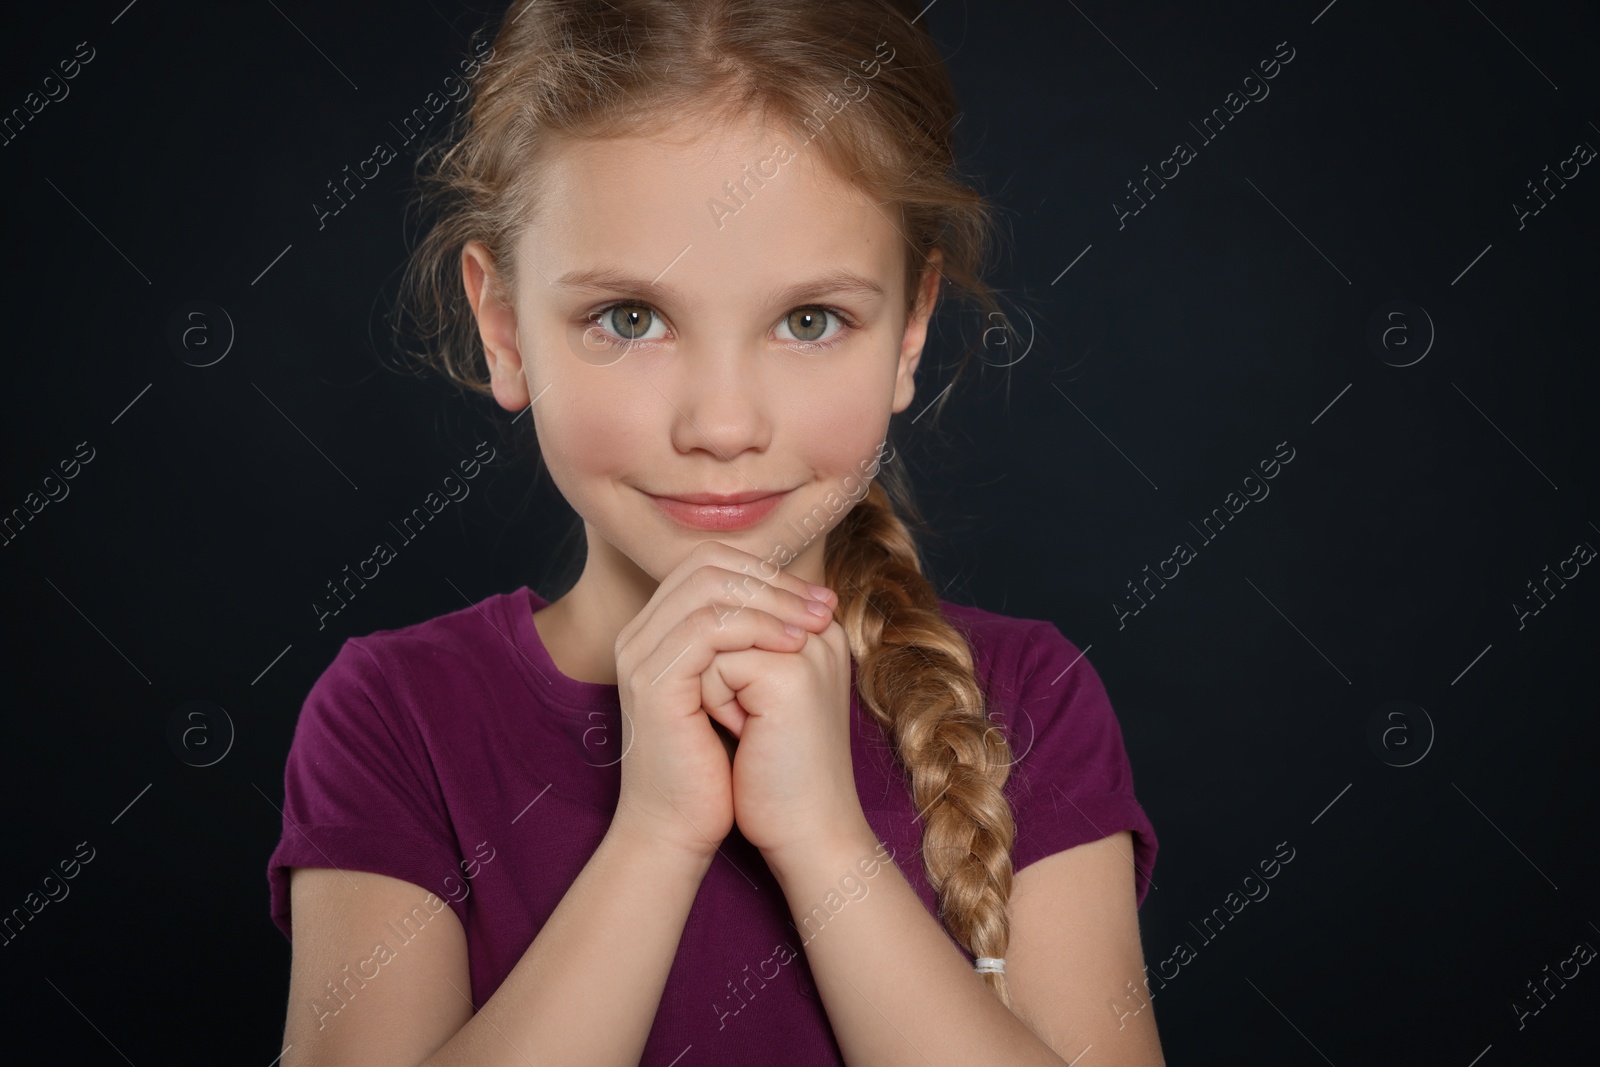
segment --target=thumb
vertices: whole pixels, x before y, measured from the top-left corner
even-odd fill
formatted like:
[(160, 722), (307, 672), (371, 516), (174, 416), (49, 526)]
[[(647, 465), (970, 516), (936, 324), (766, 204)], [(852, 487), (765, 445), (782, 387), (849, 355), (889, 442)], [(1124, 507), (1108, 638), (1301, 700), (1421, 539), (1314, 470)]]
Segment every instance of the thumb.
[(740, 692), (754, 682), (759, 672), (759, 650), (744, 650), (736, 652), (718, 652), (701, 676), (701, 704), (711, 718), (726, 727), (736, 737), (740, 737), (750, 712), (738, 699)]

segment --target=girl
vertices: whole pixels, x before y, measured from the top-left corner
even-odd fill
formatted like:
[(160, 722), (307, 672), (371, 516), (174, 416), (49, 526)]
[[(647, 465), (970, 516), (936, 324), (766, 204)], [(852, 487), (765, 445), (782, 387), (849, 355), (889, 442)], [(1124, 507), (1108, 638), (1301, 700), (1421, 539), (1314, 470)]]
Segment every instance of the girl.
[(283, 1063), (488, 1064), (947, 1063), (1062, 1064), (1095, 1046), (1095, 1063), (1161, 1064), (1136, 924), (1158, 843), (1137, 799), (1117, 722), (1096, 673), (1054, 625), (943, 602), (923, 573), (907, 521), (918, 522), (890, 433), (891, 415), (911, 412), (929, 320), (946, 279), (998, 314), (979, 273), (993, 219), (988, 204), (950, 175), (956, 105), (944, 65), (913, 4), (896, 0), (518, 0), (505, 15), (449, 141), (429, 158), (436, 219), (406, 277), (437, 368), (531, 423), (542, 462), (580, 519), (586, 552), (575, 584), (551, 601), (524, 587), (412, 626), (349, 639), (308, 696), (288, 759), (282, 839), (268, 866), (276, 922), (295, 939)]

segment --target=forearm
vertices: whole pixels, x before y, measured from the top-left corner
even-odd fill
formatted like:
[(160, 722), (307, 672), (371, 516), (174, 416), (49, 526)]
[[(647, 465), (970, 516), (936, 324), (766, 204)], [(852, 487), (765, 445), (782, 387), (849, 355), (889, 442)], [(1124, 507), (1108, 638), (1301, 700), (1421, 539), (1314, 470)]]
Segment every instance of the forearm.
[(883, 863), (864, 894), (831, 914), (823, 904), (831, 893), (838, 897), (842, 876), (858, 873), (858, 863), (879, 848), (871, 829), (863, 823), (859, 831), (799, 855), (767, 858), (800, 928), (806, 955), (838, 1044), (848, 1064), (925, 1066), (930, 1063), (997, 1063), (1059, 1067), (1065, 1062), (991, 992), (893, 863)]
[(692, 902), (711, 863), (622, 832), (613, 826), (511, 973), (475, 1016), (422, 1066), (522, 1067), (566, 1063), (636, 1065), (641, 1057)]

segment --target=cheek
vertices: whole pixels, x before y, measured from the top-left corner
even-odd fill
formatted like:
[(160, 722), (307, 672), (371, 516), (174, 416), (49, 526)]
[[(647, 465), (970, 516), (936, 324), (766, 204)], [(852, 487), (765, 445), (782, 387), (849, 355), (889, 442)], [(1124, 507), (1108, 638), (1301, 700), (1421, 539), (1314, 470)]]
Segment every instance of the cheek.
[(810, 466), (821, 474), (836, 479), (845, 473), (858, 471), (863, 460), (875, 455), (887, 432), (888, 420), (888, 405), (872, 407), (859, 404), (842, 404), (820, 415), (799, 431)]
[[(587, 495), (587, 481), (624, 474), (635, 466), (651, 427), (657, 423), (638, 407), (645, 401), (612, 371), (586, 368), (581, 372), (568, 372), (553, 382), (534, 408), (539, 446), (559, 489), (575, 505)], [(659, 396), (650, 390), (650, 397), (659, 402)]]
[(824, 387), (806, 395), (803, 406), (797, 406), (795, 433), (801, 441), (814, 469), (836, 475), (859, 469), (860, 461), (874, 456), (887, 433), (894, 391), (893, 364), (889, 357), (879, 353), (875, 357), (839, 367), (839, 374), (828, 379)]

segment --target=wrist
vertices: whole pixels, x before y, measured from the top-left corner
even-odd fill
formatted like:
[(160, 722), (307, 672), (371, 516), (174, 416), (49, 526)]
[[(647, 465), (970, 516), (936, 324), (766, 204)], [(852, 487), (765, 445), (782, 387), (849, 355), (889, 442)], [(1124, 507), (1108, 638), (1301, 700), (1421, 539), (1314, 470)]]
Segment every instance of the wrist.
[(821, 871), (828, 872), (849, 867), (869, 857), (882, 857), (882, 845), (863, 814), (847, 823), (806, 837), (795, 838), (779, 847), (760, 849), (762, 856), (781, 885), (806, 878), (810, 872)]
[(702, 877), (708, 869), (716, 851), (714, 844), (705, 847), (689, 846), (654, 835), (619, 818), (614, 817), (604, 836), (603, 844), (630, 855), (640, 855), (667, 870), (688, 870)]

